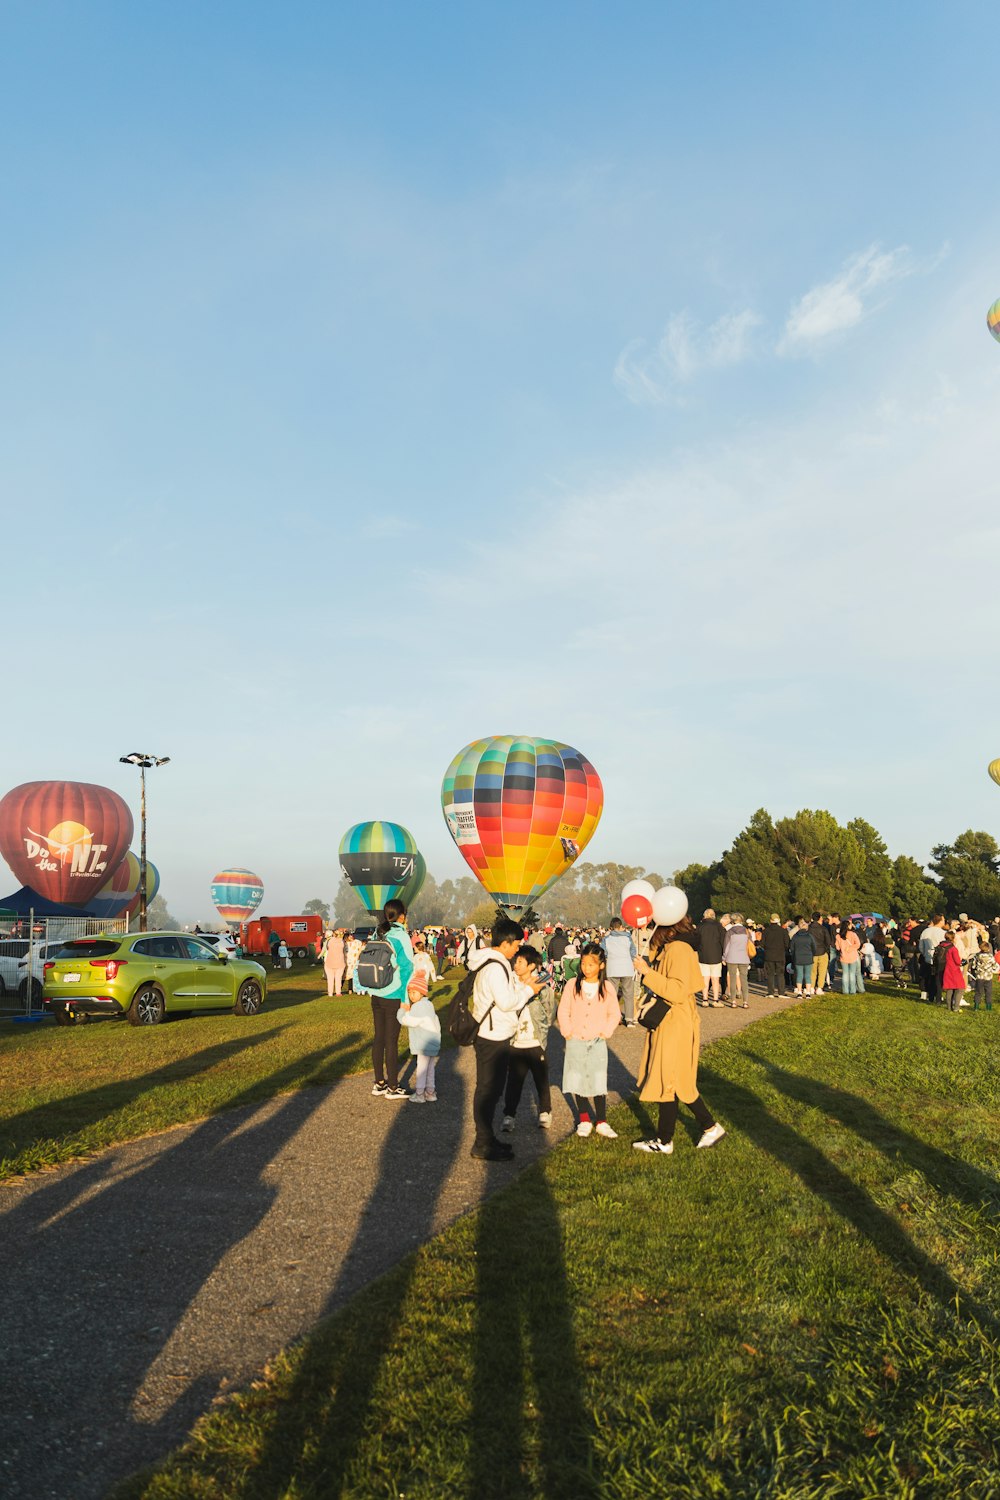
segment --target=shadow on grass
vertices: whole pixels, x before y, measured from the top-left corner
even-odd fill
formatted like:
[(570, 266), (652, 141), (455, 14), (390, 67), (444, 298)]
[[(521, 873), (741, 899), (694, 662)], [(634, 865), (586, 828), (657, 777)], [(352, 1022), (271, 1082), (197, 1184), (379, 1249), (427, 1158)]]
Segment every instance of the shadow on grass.
[[(991, 1309), (968, 1297), (950, 1275), (913, 1242), (896, 1221), (873, 1201), (868, 1192), (837, 1166), (820, 1149), (792, 1127), (774, 1116), (756, 1093), (721, 1074), (702, 1062), (699, 1068), (699, 1084), (706, 1085), (712, 1102), (757, 1146), (796, 1175), (839, 1216), (851, 1224), (880, 1253), (917, 1280), (920, 1286), (943, 1307), (972, 1319), (995, 1338), (1000, 1334), (1000, 1324)], [(895, 1130), (868, 1105), (869, 1124), (880, 1121), (883, 1139), (891, 1134), (897, 1141), (906, 1134)], [(931, 1150), (907, 1135), (906, 1140), (922, 1152)], [(821, 1093), (829, 1087), (803, 1080)], [(769, 1071), (776, 1071), (764, 1059), (754, 1058)]]
[(548, 1500), (577, 1500), (600, 1494), (593, 1467), (592, 1424), (587, 1412), (573, 1326), (572, 1303), (565, 1264), (562, 1224), (540, 1163), (518, 1180), (515, 1219), (511, 1193), (499, 1193), (479, 1210), (476, 1249), (476, 1322), (471, 1427), (471, 1458), (467, 1492), (471, 1500), (522, 1500), (542, 1494)]
[[(306, 1342), (295, 1377), (268, 1424), (257, 1461), (239, 1493), (259, 1500), (297, 1492), (333, 1497), (341, 1494), (359, 1449), (381, 1421), (373, 1403), (382, 1368), (405, 1333), (406, 1305), (416, 1265), (415, 1258), (367, 1289), (358, 1311), (333, 1329), (320, 1327)], [(408, 1251), (416, 1249), (432, 1235), (439, 1196), (453, 1168), (460, 1140), (458, 1131), (425, 1136), (422, 1152), (415, 1143), (422, 1122), (433, 1130), (435, 1106), (416, 1111), (406, 1105), (375, 1101), (377, 1108), (397, 1110), (381, 1152), (378, 1181), (363, 1210), (355, 1238), (326, 1306), (330, 1313), (373, 1278), (389, 1270)], [(438, 1090), (464, 1110), (464, 1088), (454, 1053), (443, 1053), (438, 1064)], [(403, 1471), (398, 1480), (406, 1488)]]
[[(264, 1173), (326, 1097), (319, 1089), (301, 1089), (259, 1112), (240, 1112), (239, 1105), (255, 1102), (244, 1093), (232, 1101), (234, 1107), (161, 1142), (131, 1170), (110, 1153), (31, 1189), (0, 1217), (0, 1258), (5, 1268), (5, 1297), (0, 1305), (0, 1344), (19, 1351), (17, 1380), (0, 1391), (0, 1426), (4, 1432), (4, 1478), (14, 1495), (79, 1494), (81, 1454), (85, 1455), (89, 1493), (103, 1493), (118, 1475), (156, 1457), (206, 1406), (218, 1387), (221, 1350), (192, 1378), (182, 1364), (167, 1412), (156, 1420), (142, 1420), (151, 1399), (143, 1388), (208, 1279), (231, 1249), (252, 1234), (274, 1205), (278, 1190)], [(322, 1068), (333, 1048), (325, 1047), (295, 1061), (271, 1076), (275, 1091), (299, 1086)], [(356, 1032), (335, 1045), (362, 1054), (368, 1041)], [(219, 1346), (219, 1326), (209, 1317), (202, 1337)], [(235, 1325), (251, 1314), (237, 1295), (232, 1313)], [(64, 1442), (66, 1410), (74, 1413), (74, 1442)], [(243, 1296), (261, 1298), (251, 1276)]]
[(56, 1133), (63, 1135), (88, 1128), (154, 1089), (187, 1081), (233, 1056), (262, 1044), (287, 1028), (281, 1025), (227, 1040), (165, 1064), (137, 1077), (109, 1082), (91, 1090), (50, 1101), (0, 1122), (0, 1150), (6, 1159), (40, 1141), (52, 1140)]

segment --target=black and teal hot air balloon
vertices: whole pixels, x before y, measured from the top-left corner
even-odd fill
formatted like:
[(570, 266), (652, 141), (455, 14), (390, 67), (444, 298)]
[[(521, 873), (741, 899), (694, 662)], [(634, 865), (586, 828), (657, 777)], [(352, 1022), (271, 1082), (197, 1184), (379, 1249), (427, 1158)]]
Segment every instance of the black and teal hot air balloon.
[(340, 846), (340, 861), (342, 872), (371, 916), (380, 914), (387, 901), (394, 897), (403, 898), (402, 893), (414, 880), (418, 853), (414, 839), (406, 827), (387, 821), (377, 820), (355, 824), (344, 834)]
[(423, 856), (417, 851), (414, 856), (414, 871), (412, 877), (398, 893), (399, 897), (408, 911), (415, 902), (423, 887), (426, 878), (427, 870), (426, 863)]

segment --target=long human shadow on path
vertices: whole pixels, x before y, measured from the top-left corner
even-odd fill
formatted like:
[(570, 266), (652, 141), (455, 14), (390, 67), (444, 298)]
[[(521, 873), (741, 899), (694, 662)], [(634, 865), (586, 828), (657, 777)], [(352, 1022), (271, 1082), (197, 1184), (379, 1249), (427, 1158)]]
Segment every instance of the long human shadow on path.
[[(537, 1163), (519, 1180), (516, 1218), (510, 1194), (500, 1193), (481, 1207), (477, 1229), (474, 1369), (471, 1426), (471, 1460), (467, 1492), (471, 1500), (516, 1500), (541, 1494), (548, 1500), (574, 1500), (599, 1495), (599, 1482), (594, 1472), (593, 1427), (583, 1399), (584, 1381), (576, 1349), (572, 1301), (565, 1261), (563, 1227), (541, 1163)], [(537, 1411), (537, 1421), (525, 1422), (525, 1411), (529, 1393)]]
[[(292, 1480), (305, 1493), (340, 1496), (372, 1415), (375, 1387), (402, 1325), (416, 1262), (412, 1260), (405, 1271), (368, 1290), (363, 1317), (332, 1329), (320, 1327), (304, 1343), (297, 1374), (269, 1422), (259, 1458), (242, 1494), (262, 1500), (286, 1495)], [(375, 1100), (375, 1108), (397, 1110), (382, 1148), (377, 1185), (369, 1197), (350, 1250), (327, 1302), (330, 1313), (362, 1286), (381, 1275), (432, 1235), (439, 1196), (452, 1170), (461, 1144), (459, 1121), (466, 1108), (465, 1088), (454, 1051), (445, 1051), (438, 1062), (438, 1094), (449, 1101), (446, 1120), (438, 1104), (419, 1108)], [(329, 1392), (325, 1405), (317, 1401), (318, 1391)]]
[(1000, 1183), (997, 1178), (923, 1141), (885, 1118), (865, 1099), (844, 1089), (786, 1070), (749, 1050), (746, 1055), (765, 1071), (770, 1081), (779, 1091), (801, 1103), (818, 1108), (867, 1141), (889, 1159), (901, 1161), (908, 1167), (919, 1172), (942, 1194), (958, 1198), (974, 1207), (989, 1203), (1000, 1209)]
[(294, 1061), (271, 1077), (274, 1088), (299, 1088), (278, 1101), (247, 1100), (264, 1112), (261, 1120), (236, 1106), (189, 1129), (135, 1170), (121, 1172), (112, 1153), (63, 1172), (52, 1184), (34, 1189), (0, 1217), (0, 1261), (5, 1271), (5, 1295), (0, 1305), (0, 1347), (18, 1352), (16, 1377), (0, 1389), (0, 1429), (4, 1434), (4, 1500), (47, 1495), (98, 1496), (115, 1480), (155, 1458), (182, 1436), (215, 1394), (229, 1367), (215, 1368), (178, 1386), (171, 1408), (159, 1422), (137, 1422), (133, 1409), (148, 1373), (220, 1260), (259, 1224), (273, 1204), (277, 1190), (263, 1181), (264, 1170), (326, 1098), (326, 1090), (299, 1087), (340, 1048), (363, 1057), (369, 1040), (357, 1033)]
[[(840, 1217), (850, 1223), (879, 1253), (886, 1256), (945, 1308), (972, 1318), (995, 1338), (1000, 1334), (1000, 1325), (991, 1309), (967, 1295), (948, 1273), (913, 1242), (894, 1219), (874, 1202), (870, 1195), (799, 1132), (772, 1114), (757, 1094), (702, 1063), (699, 1069), (699, 1083), (709, 1088), (714, 1107), (768, 1155), (793, 1172)], [(888, 1134), (892, 1128), (882, 1120), (883, 1133)]]
[(233, 1038), (164, 1064), (132, 1079), (104, 1084), (62, 1100), (52, 1100), (0, 1121), (0, 1155), (11, 1157), (38, 1141), (51, 1139), (61, 1120), (65, 1120), (64, 1133), (70, 1136), (97, 1123), (108, 1115), (127, 1107), (149, 1091), (161, 1086), (187, 1081), (228, 1058), (261, 1045), (287, 1028), (287, 1024)]

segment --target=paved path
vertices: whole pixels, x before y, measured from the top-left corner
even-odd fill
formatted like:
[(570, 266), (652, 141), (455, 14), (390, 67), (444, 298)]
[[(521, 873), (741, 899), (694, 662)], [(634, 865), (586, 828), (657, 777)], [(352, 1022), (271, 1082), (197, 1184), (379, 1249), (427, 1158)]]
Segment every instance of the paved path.
[[(0, 1194), (0, 1342), (5, 1358), (0, 1394), (0, 1494), (7, 1500), (93, 1500), (121, 1478), (176, 1446), (216, 1395), (244, 1382), (275, 1353), (426, 1239), (472, 1208), (571, 1131), (570, 1111), (556, 1090), (552, 1130), (539, 1131), (530, 1079), (522, 1100), (513, 1166), (471, 1160), (470, 1098), (475, 1075), (471, 1048), (445, 1053), (439, 1065), (439, 1103), (420, 1107), (371, 1097), (371, 1074), (288, 1095), (105, 1151), (88, 1161), (6, 1187)], [(613, 1042), (609, 1082), (617, 1098), (632, 1091), (644, 1033), (621, 1028)], [(749, 1010), (702, 1010), (704, 1044), (791, 1003), (757, 997)], [(595, 1141), (601, 1150), (629, 1146)]]

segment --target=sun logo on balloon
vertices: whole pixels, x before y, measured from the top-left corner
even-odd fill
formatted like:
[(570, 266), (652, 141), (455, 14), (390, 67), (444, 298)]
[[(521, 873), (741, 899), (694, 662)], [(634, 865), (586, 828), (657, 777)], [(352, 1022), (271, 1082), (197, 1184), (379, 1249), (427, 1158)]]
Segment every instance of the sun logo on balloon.
[(47, 835), (41, 835), (31, 829), (27, 830), (35, 839), (47, 845), (50, 856), (64, 864), (72, 863), (75, 849), (84, 847), (89, 848), (93, 841), (93, 833), (80, 823), (73, 821), (63, 821), (54, 826)]

